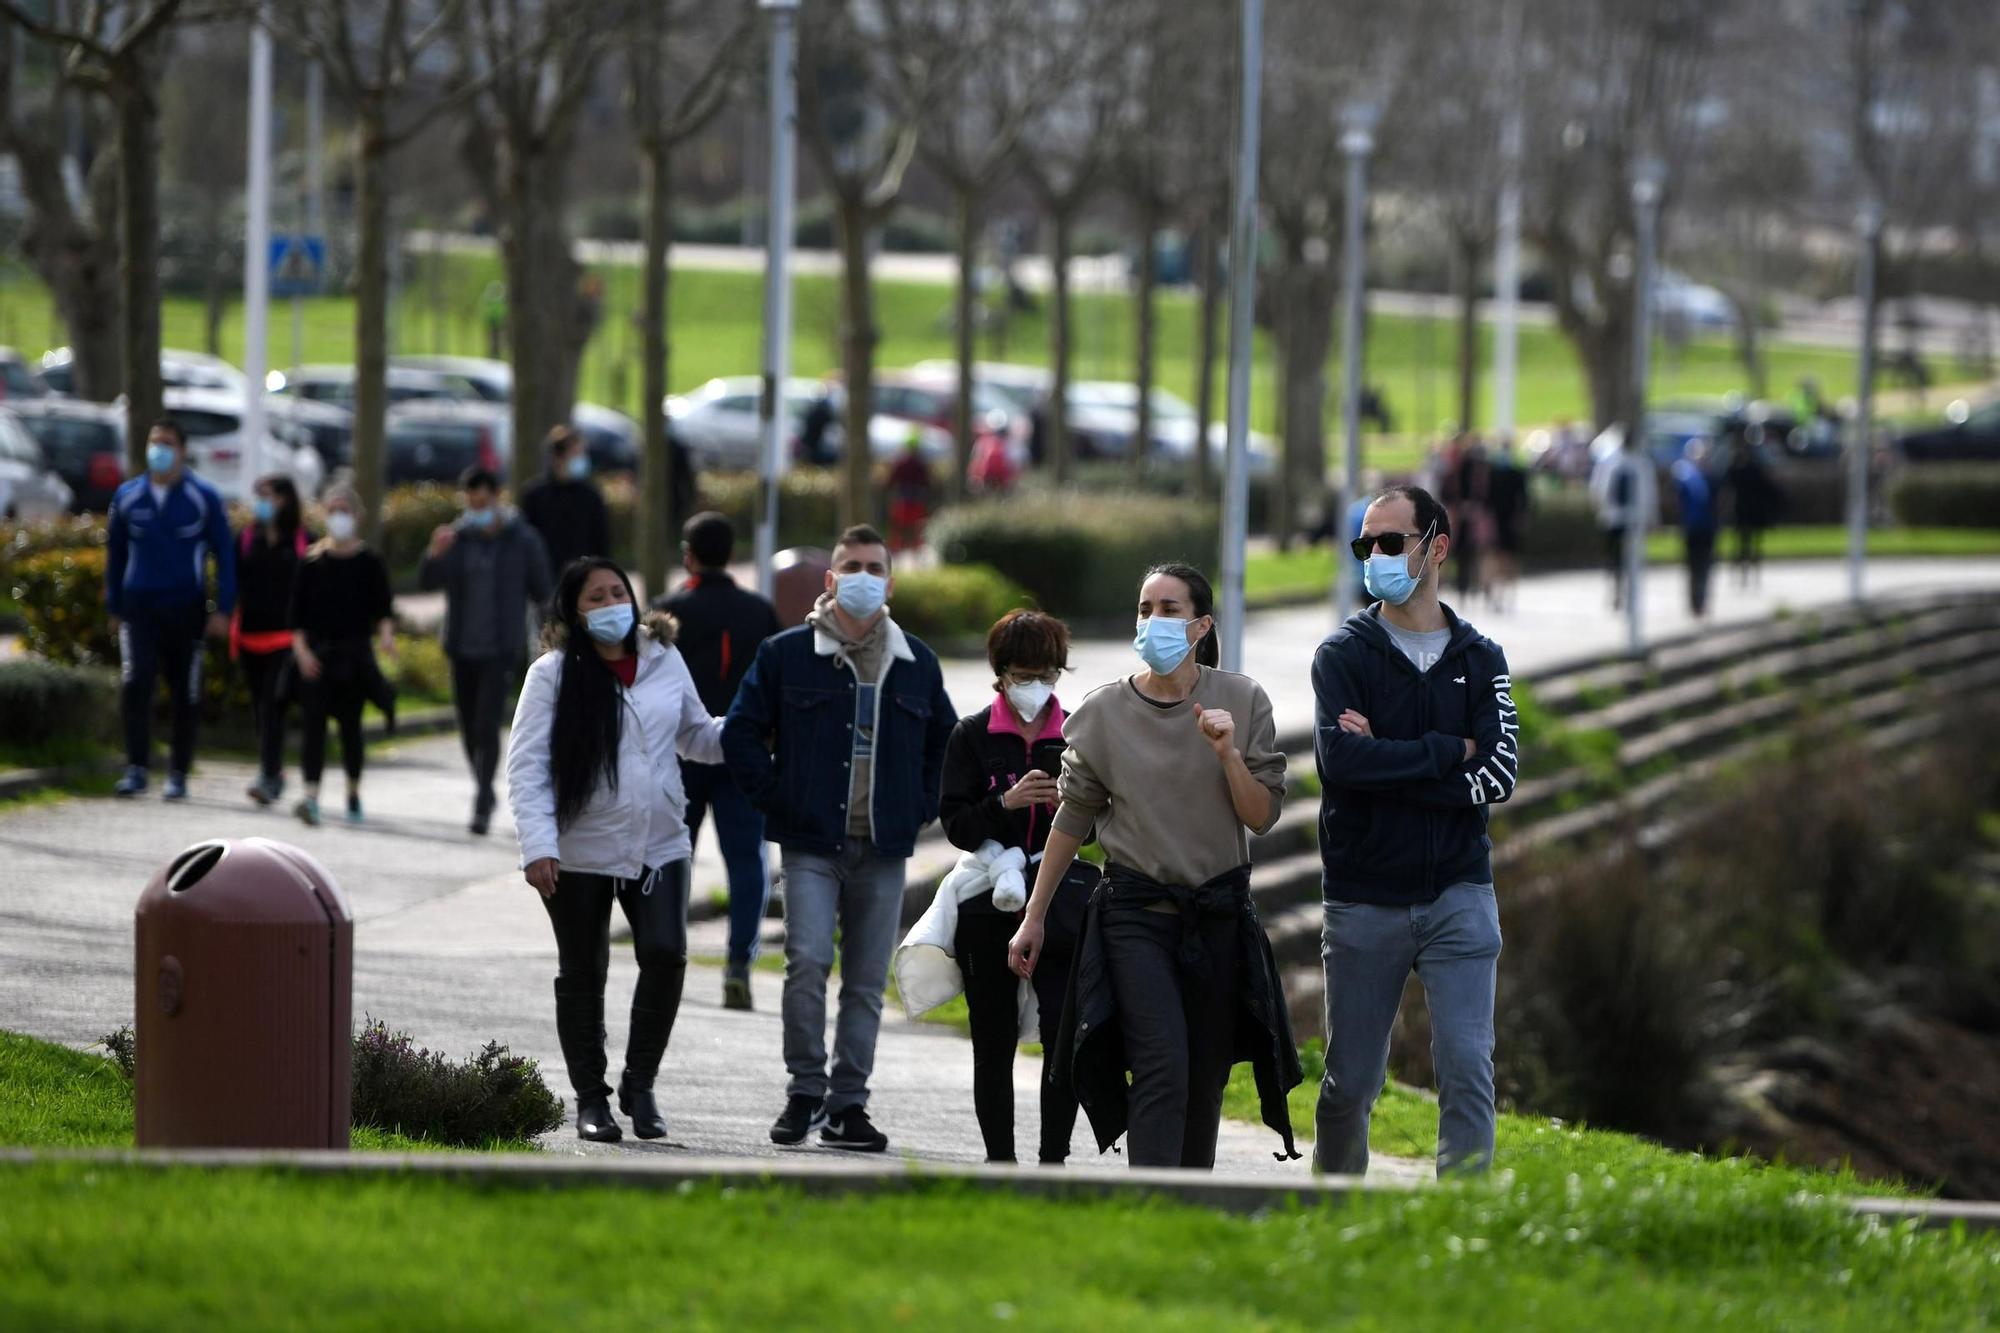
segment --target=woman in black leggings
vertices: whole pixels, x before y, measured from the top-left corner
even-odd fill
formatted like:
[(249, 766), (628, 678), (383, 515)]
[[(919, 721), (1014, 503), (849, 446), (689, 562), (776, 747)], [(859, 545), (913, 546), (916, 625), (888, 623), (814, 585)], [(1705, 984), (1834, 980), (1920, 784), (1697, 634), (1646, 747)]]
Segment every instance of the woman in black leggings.
[(673, 647), (674, 621), (663, 614), (639, 623), (631, 584), (617, 564), (597, 557), (573, 561), (561, 576), (544, 639), (548, 650), (527, 670), (506, 755), (509, 795), (525, 877), (541, 896), (556, 937), (559, 970), (554, 983), (557, 1031), (576, 1098), (578, 1134), (588, 1141), (613, 1142), (623, 1135), (609, 1108), (604, 1022), (611, 904), (616, 900), (631, 925), (638, 972), (618, 1101), (640, 1139), (661, 1138), (668, 1132), (652, 1088), (671, 1035), (685, 977), (690, 852), (680, 760), (720, 764), (722, 720), (707, 713), (680, 653)]
[[(943, 768), (940, 811), (942, 825), (952, 845), (974, 852), (989, 840), (1040, 858), (1056, 811), (1065, 712), (1053, 693), (1067, 667), (1069, 633), (1062, 621), (1036, 611), (1011, 611), (990, 629), (987, 645), (997, 693), (989, 706), (960, 720), (950, 739)], [(975, 1108), (989, 1162), (1015, 1162), (1013, 1063), (1020, 1035), (1017, 1004), (1020, 980), (1008, 966), (1008, 944), (1020, 922), (1022, 912), (996, 907), (991, 890), (959, 903), (953, 953), (964, 980), (973, 1043)], [(1051, 909), (1045, 961), (1033, 979), (1045, 1044), (1052, 1042), (1061, 1019), (1071, 951), (1096, 874), (1086, 863), (1077, 863), (1066, 877)], [(1046, 1165), (1066, 1160), (1079, 1105), (1070, 1090), (1042, 1081), (1039, 1159)], [(1031, 881), (1036, 869), (1031, 861), (1025, 876)]]
[(394, 706), (374, 653), (377, 638), (385, 655), (395, 656), (392, 595), (385, 563), (357, 536), (362, 509), (358, 494), (344, 485), (333, 488), (324, 499), (328, 536), (310, 550), (295, 579), (292, 602), (293, 650), (301, 709), (303, 794), (293, 811), (307, 826), (320, 824), (320, 784), (324, 767), (328, 719), (338, 722), (347, 785), (346, 818), (355, 824), (363, 818), (360, 785), (364, 762), (363, 707), (370, 700)]

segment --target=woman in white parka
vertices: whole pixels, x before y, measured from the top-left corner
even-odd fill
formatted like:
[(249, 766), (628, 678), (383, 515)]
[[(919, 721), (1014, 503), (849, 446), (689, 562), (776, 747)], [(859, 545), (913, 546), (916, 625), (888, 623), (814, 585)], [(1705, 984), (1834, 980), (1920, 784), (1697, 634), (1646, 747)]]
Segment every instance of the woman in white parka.
[(525, 878), (540, 894), (556, 935), (560, 966), (554, 985), (558, 1034), (576, 1098), (578, 1134), (588, 1141), (616, 1142), (622, 1133), (610, 1110), (603, 1022), (611, 904), (615, 898), (631, 925), (639, 970), (618, 1103), (640, 1138), (663, 1138), (667, 1128), (651, 1089), (677, 1013), (685, 975), (690, 845), (678, 758), (719, 764), (721, 719), (709, 716), (673, 640), (672, 618), (652, 615), (641, 625), (629, 579), (616, 564), (598, 557), (573, 561), (561, 576), (544, 641), (547, 650), (529, 669), (518, 701), (507, 761), (509, 795)]

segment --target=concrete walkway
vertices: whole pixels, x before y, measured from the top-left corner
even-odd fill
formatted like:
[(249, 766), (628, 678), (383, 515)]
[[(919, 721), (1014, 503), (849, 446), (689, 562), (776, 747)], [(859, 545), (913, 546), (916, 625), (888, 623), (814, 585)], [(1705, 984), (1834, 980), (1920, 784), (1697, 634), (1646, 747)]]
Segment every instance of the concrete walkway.
[[(214, 760), (200, 766), (188, 804), (81, 799), (13, 808), (0, 819), (0, 1026), (81, 1046), (132, 1019), (132, 908), (149, 875), (186, 844), (208, 837), (276, 836), (319, 857), (349, 894), (357, 920), (354, 1013), (382, 1019), (430, 1046), (460, 1056), (495, 1038), (540, 1060), (554, 1085), (563, 1081), (552, 1018), (553, 947), (540, 904), (518, 876), (511, 826), (502, 818), (485, 840), (464, 831), (472, 792), (454, 738), (409, 740), (379, 751), (369, 766), (367, 824), (309, 829), (243, 799), (248, 767)], [(673, 1132), (665, 1145), (622, 1145), (621, 1152), (767, 1157), (777, 1154), (764, 1133), (784, 1099), (775, 974), (759, 972), (756, 1013), (722, 1011), (718, 970), (695, 966), (660, 1084)], [(947, 1028), (905, 1022), (891, 1009), (881, 1040), (872, 1110), (898, 1152), (933, 1162), (976, 1162), (983, 1156), (972, 1111), (970, 1048)], [(1620, 646), (1623, 626), (1605, 611), (1600, 580), (1580, 574), (1524, 584), (1518, 607), (1499, 617), (1473, 616), (1507, 647), (1517, 676)], [(1297, 731), (1312, 723), (1307, 664), (1331, 614), (1308, 608), (1260, 615), (1247, 627), (1249, 665), (1271, 691), (1281, 728)], [(1771, 566), (1759, 591), (1719, 588), (1719, 619), (1742, 620), (1840, 600), (1846, 589), (1837, 563)], [(1274, 1163), (1275, 1137), (1258, 1126), (1229, 1125), (1220, 1163), (1236, 1171), (1304, 1173), (1303, 1163)], [(1130, 669), (1130, 647), (1115, 643), (1080, 644), (1068, 698)], [(1903, 566), (1929, 584), (2000, 586), (2000, 559)], [(1649, 625), (1662, 636), (1686, 627), (1675, 571), (1655, 571), (1649, 580)], [(1038, 1061), (1024, 1057), (1016, 1064), (1018, 1147), (1032, 1152)], [(614, 952), (609, 1021), (615, 1062), (635, 969), (623, 947)], [(978, 706), (990, 685), (984, 663), (953, 662), (948, 683), (961, 710)], [(710, 838), (702, 846), (693, 883), (698, 896), (725, 884)], [(712, 923), (696, 932), (695, 954), (720, 952), (721, 926)], [(1074, 1147), (1077, 1163), (1123, 1161), (1096, 1157), (1080, 1124)], [(1384, 1162), (1389, 1173), (1422, 1174), (1421, 1163)], [(574, 1137), (551, 1135), (550, 1146), (575, 1152)]]

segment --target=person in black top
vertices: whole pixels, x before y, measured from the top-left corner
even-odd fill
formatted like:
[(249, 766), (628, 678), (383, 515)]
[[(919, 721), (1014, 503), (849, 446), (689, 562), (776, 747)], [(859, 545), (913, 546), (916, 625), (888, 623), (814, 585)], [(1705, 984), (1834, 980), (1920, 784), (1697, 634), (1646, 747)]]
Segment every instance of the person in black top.
[(285, 718), (290, 691), (286, 683), (292, 642), (290, 611), (293, 581), (307, 546), (298, 493), (290, 477), (274, 474), (259, 479), (253, 491), (253, 522), (245, 526), (238, 537), (238, 599), (230, 629), (230, 651), (242, 671), (251, 699), (260, 760), (259, 775), (246, 794), (259, 805), (270, 805), (282, 797)]
[(574, 559), (590, 556), (609, 557), (611, 544), (608, 507), (595, 484), (590, 479), (590, 461), (583, 437), (566, 423), (551, 429), (544, 443), (548, 459), (548, 474), (522, 492), (519, 508), (522, 516), (544, 541), (551, 570), (565, 570)]
[[(726, 570), (733, 548), (733, 527), (723, 514), (707, 512), (693, 516), (683, 528), (683, 560), (690, 577), (672, 594), (655, 599), (653, 606), (674, 616), (679, 625), (677, 645), (692, 674), (703, 703), (712, 715), (725, 716), (760, 644), (782, 628), (770, 602), (737, 586)], [(730, 925), (724, 996), (725, 1007), (746, 1010), (753, 1008), (749, 978), (768, 897), (763, 816), (738, 789), (725, 766), (681, 760), (681, 770), (687, 799), (686, 822), (692, 841), (698, 841), (703, 817), (711, 806), (730, 885)]]
[[(987, 841), (1024, 850), (1031, 859), (1027, 874), (1031, 882), (1058, 805), (1057, 776), (1061, 770), (1065, 713), (1054, 692), (1068, 663), (1069, 633), (1063, 622), (1038, 611), (1016, 610), (1001, 618), (988, 632), (988, 657), (995, 674), (996, 695), (988, 707), (960, 719), (948, 742), (942, 777), (939, 817), (951, 844), (975, 852)], [(958, 903), (953, 952), (964, 980), (973, 1044), (975, 1109), (989, 1161), (1015, 1161), (1013, 1063), (1020, 1035), (1017, 996), (1020, 980), (1009, 967), (1008, 946), (1023, 914), (997, 907), (990, 890)], [(1060, 1027), (1075, 942), (1095, 876), (1080, 862), (1058, 889), (1048, 917), (1042, 960), (1032, 977), (1046, 1046)], [(1066, 1161), (1078, 1110), (1074, 1089), (1045, 1079), (1041, 1091), (1040, 1161), (1047, 1165)]]
[(338, 720), (347, 782), (347, 819), (361, 821), (360, 781), (364, 754), (362, 711), (365, 703), (374, 701), (393, 717), (393, 694), (377, 664), (371, 640), (378, 635), (383, 653), (395, 656), (392, 596), (386, 566), (356, 535), (362, 510), (358, 495), (350, 487), (338, 486), (325, 497), (328, 537), (314, 547), (299, 567), (292, 600), (293, 647), (302, 713), (304, 793), (293, 812), (308, 826), (320, 823), (319, 788), (324, 764), (327, 719)]

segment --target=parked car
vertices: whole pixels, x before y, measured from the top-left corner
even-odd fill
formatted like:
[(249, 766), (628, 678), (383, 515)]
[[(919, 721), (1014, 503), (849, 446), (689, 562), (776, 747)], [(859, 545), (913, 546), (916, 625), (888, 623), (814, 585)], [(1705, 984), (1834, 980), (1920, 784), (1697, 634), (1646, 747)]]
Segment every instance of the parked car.
[[(267, 387), (275, 394), (339, 406), (351, 410), (354, 404), (356, 369), (353, 365), (308, 365), (282, 371), (274, 370), (266, 378)], [(467, 381), (433, 371), (394, 365), (387, 367), (385, 385), (390, 405), (419, 400), (473, 401), (479, 397)]]
[[(878, 372), (874, 386), (874, 410), (879, 415), (930, 426), (951, 434), (955, 433), (958, 386), (955, 367), (947, 373), (924, 370)], [(1030, 413), (1019, 408), (1012, 398), (981, 383), (975, 375), (973, 383), (972, 416), (975, 435), (983, 428), (998, 431), (1006, 438), (1019, 466), (1025, 464), (1031, 427)]]
[[(180, 349), (162, 349), (160, 363), (163, 387), (174, 388), (242, 390), (246, 382), (243, 372), (231, 363), (212, 355)], [(73, 352), (67, 347), (59, 347), (44, 354), (41, 359), (40, 372), (50, 391), (68, 396), (74, 392)]]
[(266, 393), (265, 404), (267, 417), (276, 433), (286, 435), (295, 443), (309, 445), (318, 453), (328, 473), (352, 465), (353, 413), (347, 408), (290, 394)]
[(10, 411), (0, 410), (0, 518), (8, 521), (55, 518), (70, 511), (74, 497), (70, 487), (51, 463), (36, 437), (27, 430), (19, 417)]
[(391, 358), (391, 367), (410, 369), (449, 376), (462, 382), (482, 401), (505, 403), (512, 401), (513, 373), (511, 365), (504, 361), (487, 358), (441, 355), (410, 355)]
[(72, 492), (71, 508), (76, 512), (106, 512), (118, 486), (126, 479), (126, 414), (122, 405), (97, 403), (53, 396), (14, 405), (15, 415), (40, 444), (47, 463), (61, 476)]
[(27, 400), (36, 400), (49, 396), (52, 390), (37, 368), (31, 365), (13, 348), (0, 347), (0, 399), (12, 404)]
[(164, 413), (186, 433), (190, 466), (231, 502), (248, 500), (257, 476), (272, 472), (289, 474), (303, 498), (318, 496), (327, 470), (316, 449), (275, 430), (268, 420), (257, 459), (249, 459), (242, 418), (243, 396), (241, 390), (184, 388), (169, 388), (164, 395)]
[(637, 473), (640, 467), (643, 443), (639, 424), (627, 415), (614, 409), (591, 403), (579, 402), (572, 408), (571, 423), (584, 438), (593, 470), (602, 473)]
[[(1129, 457), (1137, 424), (1138, 393), (1135, 384), (1109, 381), (1079, 381), (1069, 385), (1067, 417), (1074, 455), (1081, 459), (1121, 459)], [(1184, 465), (1192, 462), (1200, 432), (1194, 408), (1166, 389), (1154, 388), (1151, 392), (1152, 418), (1151, 458)], [(1253, 431), (1247, 442), (1250, 475), (1265, 476), (1274, 469), (1278, 443), (1270, 437)], [(1210, 469), (1219, 475), (1226, 463), (1227, 422), (1211, 421), (1208, 434)]]
[(1904, 460), (1915, 463), (1977, 461), (2000, 461), (2000, 399), (1974, 409), (1964, 408), (1962, 418), (1932, 429), (1907, 433), (1896, 441), (1896, 450)]
[[(1044, 367), (995, 362), (975, 362), (973, 366), (974, 382), (981, 390), (1005, 398), (1018, 412), (1031, 415), (1044, 406), (1053, 386), (1053, 374)], [(957, 362), (945, 359), (932, 359), (920, 362), (912, 369), (921, 374), (950, 377), (955, 383)]]
[(1693, 328), (1728, 328), (1736, 322), (1735, 304), (1723, 293), (1714, 287), (1699, 283), (1673, 270), (1662, 270), (1654, 286), (1654, 318), (1663, 322), (1673, 320)]
[[(670, 395), (664, 402), (670, 433), (698, 470), (756, 471), (760, 462), (760, 415), (761, 379), (752, 375), (711, 379), (685, 395)], [(828, 386), (808, 378), (794, 378), (786, 382), (784, 394), (787, 422), (786, 456), (795, 457), (806, 412), (815, 401), (828, 397)], [(841, 425), (837, 418), (828, 428), (827, 446), (837, 451)]]
[(392, 486), (428, 481), (454, 486), (465, 469), (477, 465), (504, 476), (509, 455), (510, 419), (506, 409), (487, 402), (427, 401), (403, 404), (390, 410), (387, 422), (386, 459), (387, 483)]

